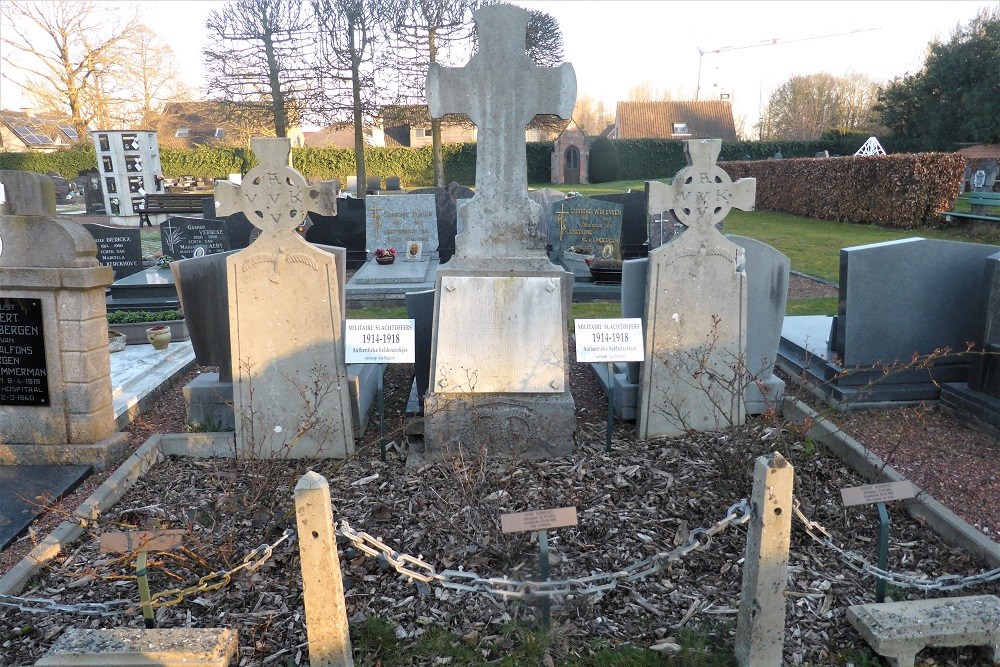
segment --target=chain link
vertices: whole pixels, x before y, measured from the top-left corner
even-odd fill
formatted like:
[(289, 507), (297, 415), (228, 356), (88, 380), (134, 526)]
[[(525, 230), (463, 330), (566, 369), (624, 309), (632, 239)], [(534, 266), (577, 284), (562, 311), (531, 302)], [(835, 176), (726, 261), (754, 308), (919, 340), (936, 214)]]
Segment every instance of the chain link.
[(814, 541), (840, 554), (847, 566), (860, 573), (875, 576), (901, 588), (912, 588), (926, 590), (953, 591), (979, 584), (1000, 580), (1000, 568), (966, 576), (947, 574), (932, 579), (922, 575), (912, 575), (885, 570), (874, 565), (857, 552), (845, 549), (837, 545), (826, 528), (805, 516), (801, 509), (799, 501), (796, 497), (793, 501), (793, 512), (803, 525), (806, 532)]
[[(151, 596), (152, 607), (163, 607), (176, 605), (189, 595), (216, 590), (229, 584), (235, 574), (243, 570), (255, 572), (271, 557), (275, 548), (292, 536), (292, 529), (287, 529), (276, 541), (269, 545), (260, 545), (247, 554), (238, 565), (226, 571), (216, 572), (200, 578), (197, 584), (185, 588), (164, 590)], [(0, 594), (0, 606), (15, 607), (24, 612), (34, 613), (57, 612), (71, 613), (88, 616), (121, 616), (141, 608), (141, 603), (123, 600), (100, 603), (63, 604), (51, 599), (32, 597), (23, 597)], [(164, 598), (172, 599), (156, 602)]]
[(698, 528), (689, 532), (686, 542), (671, 551), (659, 553), (617, 571), (561, 580), (537, 581), (517, 580), (506, 578), (484, 578), (474, 573), (460, 570), (445, 570), (439, 573), (432, 565), (416, 557), (398, 552), (368, 533), (354, 530), (345, 519), (336, 525), (337, 534), (347, 539), (361, 552), (384, 560), (400, 574), (414, 581), (432, 583), (458, 591), (489, 594), (501, 597), (519, 599), (528, 597), (596, 594), (615, 588), (620, 581), (632, 582), (658, 573), (666, 563), (679, 559), (696, 550), (704, 550), (711, 546), (714, 537), (731, 526), (745, 524), (750, 520), (752, 511), (748, 500), (744, 499), (729, 507), (726, 516), (708, 528)]

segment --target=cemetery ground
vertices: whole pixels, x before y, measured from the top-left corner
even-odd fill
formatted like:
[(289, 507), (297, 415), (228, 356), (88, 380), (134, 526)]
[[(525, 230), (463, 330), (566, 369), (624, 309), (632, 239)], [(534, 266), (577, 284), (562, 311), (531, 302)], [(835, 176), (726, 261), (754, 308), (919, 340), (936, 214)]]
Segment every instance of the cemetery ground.
[[(579, 430), (574, 455), (543, 462), (484, 459), (490, 433), (447, 461), (410, 468), (392, 446), (386, 463), (379, 462), (377, 425), (370, 424), (355, 454), (342, 462), (171, 458), (157, 464), (110, 510), (32, 580), (22, 595), (57, 599), (66, 604), (138, 599), (133, 560), (98, 553), (96, 537), (102, 532), (134, 528), (184, 530), (184, 548), (150, 555), (152, 594), (196, 585), (181, 601), (165, 595), (156, 611), (158, 627), (232, 627), (239, 631), (238, 665), (308, 665), (298, 550), (294, 538), (280, 542), (258, 571), (238, 573), (219, 590), (196, 587), (202, 577), (235, 567), (258, 545), (274, 543), (295, 526), (293, 490), (300, 475), (311, 468), (330, 479), (335, 517), (441, 569), (465, 568), (485, 577), (538, 578), (538, 546), (530, 533), (500, 533), (501, 513), (576, 505), (580, 525), (550, 531), (554, 580), (616, 570), (683, 544), (697, 527), (710, 527), (750, 491), (753, 458), (777, 449), (795, 466), (795, 493), (805, 514), (825, 526), (838, 544), (874, 562), (879, 527), (872, 506), (842, 507), (838, 489), (866, 482), (836, 457), (773, 414), (752, 420), (740, 428), (649, 442), (636, 441), (634, 424), (615, 423), (612, 453), (604, 452), (606, 402), (589, 367), (574, 363), (570, 372)], [(499, 599), (412, 583), (347, 543), (340, 546), (356, 665), (730, 665), (746, 529), (730, 526), (704, 550), (696, 550), (651, 576), (597, 595), (554, 599), (551, 634), (539, 632), (536, 602)], [(827, 416), (987, 535), (996, 537), (1000, 522), (991, 505), (1000, 494), (995, 435), (966, 430), (933, 407)], [(815, 665), (880, 665), (843, 615), (847, 605), (873, 601), (874, 580), (849, 569), (838, 554), (812, 541), (793, 521), (785, 646), (785, 663)], [(143, 627), (137, 608), (124, 617), (95, 618), (62, 613), (31, 614), (4, 607), (0, 611), (0, 654), (3, 665), (33, 664), (66, 627)], [(988, 568), (891, 504), (889, 569), (909, 573), (970, 575)], [(205, 367), (190, 372), (129, 429), (133, 449), (154, 434), (185, 431), (181, 386)], [(401, 444), (412, 438), (403, 415), (413, 367), (394, 364), (385, 376), (388, 440)], [(93, 490), (103, 473), (51, 510), (31, 534), (3, 553), (0, 573)], [(986, 659), (980, 649), (924, 650), (920, 665), (983, 665)], [(920, 599), (950, 595), (889, 586), (892, 599)], [(998, 594), (996, 581), (952, 594)]]

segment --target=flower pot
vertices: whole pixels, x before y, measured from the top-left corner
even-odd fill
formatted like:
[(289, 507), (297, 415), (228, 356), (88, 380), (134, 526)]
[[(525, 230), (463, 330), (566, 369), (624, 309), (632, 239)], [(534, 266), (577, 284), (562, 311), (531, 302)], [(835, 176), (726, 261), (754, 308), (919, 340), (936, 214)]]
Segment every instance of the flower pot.
[(146, 329), (147, 340), (151, 343), (156, 350), (165, 350), (169, 345), (171, 338), (171, 331), (169, 326), (165, 325), (155, 325)]
[(125, 334), (119, 331), (109, 329), (108, 334), (108, 344), (109, 352), (112, 353), (120, 352), (124, 350), (127, 342), (127, 338)]
[(376, 262), (380, 265), (388, 265), (393, 264), (395, 260), (395, 256), (391, 255), (387, 255), (381, 256), (375, 258)]

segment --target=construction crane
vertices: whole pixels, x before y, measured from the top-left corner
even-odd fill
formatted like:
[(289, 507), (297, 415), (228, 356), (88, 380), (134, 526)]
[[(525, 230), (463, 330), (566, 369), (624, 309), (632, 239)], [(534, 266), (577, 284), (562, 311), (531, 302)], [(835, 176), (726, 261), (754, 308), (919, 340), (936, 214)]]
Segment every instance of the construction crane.
[(788, 40), (782, 40), (778, 38), (773, 38), (748, 45), (732, 46), (725, 46), (714, 49), (703, 50), (698, 46), (699, 58), (698, 73), (696, 91), (696, 100), (700, 99), (700, 85), (702, 69), (702, 60), (704, 55), (710, 53), (720, 54), (721, 52), (788, 44), (849, 35), (878, 30), (881, 28), (864, 28), (845, 32), (823, 35), (813, 36)]

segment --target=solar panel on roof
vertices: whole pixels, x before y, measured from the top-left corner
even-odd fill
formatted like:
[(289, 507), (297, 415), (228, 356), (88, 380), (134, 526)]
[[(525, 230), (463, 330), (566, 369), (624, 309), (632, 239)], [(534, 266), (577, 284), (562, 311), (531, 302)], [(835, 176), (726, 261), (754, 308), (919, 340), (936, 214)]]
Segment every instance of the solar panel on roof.
[(21, 126), (14, 129), (15, 134), (20, 138), (28, 145), (35, 145), (52, 144), (53, 140), (46, 135), (34, 132), (31, 128)]
[(58, 127), (61, 131), (67, 135), (71, 140), (75, 141), (79, 140), (79, 135), (75, 128), (68, 125), (63, 125), (61, 123)]

